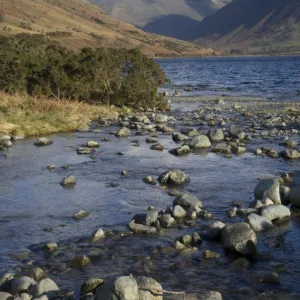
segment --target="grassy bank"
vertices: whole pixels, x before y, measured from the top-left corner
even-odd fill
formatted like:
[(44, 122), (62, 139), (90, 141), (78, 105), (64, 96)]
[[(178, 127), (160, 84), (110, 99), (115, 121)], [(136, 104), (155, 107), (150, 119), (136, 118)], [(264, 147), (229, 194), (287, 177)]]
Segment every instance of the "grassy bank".
[(88, 122), (101, 116), (107, 116), (117, 110), (101, 105), (93, 105), (80, 102), (64, 100), (55, 100), (51, 99), (35, 98), (27, 96), (17, 95), (12, 96), (4, 93), (0, 93), (0, 133), (16, 135), (23, 135), (27, 136), (42, 135), (58, 132), (71, 131), (81, 127), (86, 127)]

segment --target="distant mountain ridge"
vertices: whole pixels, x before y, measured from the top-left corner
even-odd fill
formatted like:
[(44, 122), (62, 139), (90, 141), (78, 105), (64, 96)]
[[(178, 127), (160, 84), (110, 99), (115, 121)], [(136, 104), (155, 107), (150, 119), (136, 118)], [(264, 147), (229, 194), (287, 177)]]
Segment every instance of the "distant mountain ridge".
[(145, 31), (164, 35), (171, 37), (188, 40), (187, 34), (191, 27), (191, 26), (195, 25), (205, 17), (212, 14), (232, 0), (88, 0), (98, 5), (107, 13), (115, 18), (135, 25), (145, 30)]
[(211, 55), (214, 53), (212, 49), (205, 49), (197, 45), (186, 42), (147, 33), (130, 24), (125, 23), (114, 19), (106, 14), (98, 7), (84, 0), (0, 0), (0, 11), (3, 11), (3, 17), (0, 18), (0, 35), (10, 36), (22, 33), (35, 34), (44, 34), (50, 38), (58, 40), (65, 46), (73, 50), (78, 50), (84, 47), (101, 47), (124, 48), (138, 48), (144, 53), (150, 56), (192, 56)]
[(206, 18), (193, 28), (193, 34), (198, 44), (203, 46), (207, 45), (224, 50), (228, 49), (231, 53), (240, 54), (255, 54), (260, 53), (264, 54), (287, 53), (300, 53), (300, 0), (234, 0), (213, 15)]

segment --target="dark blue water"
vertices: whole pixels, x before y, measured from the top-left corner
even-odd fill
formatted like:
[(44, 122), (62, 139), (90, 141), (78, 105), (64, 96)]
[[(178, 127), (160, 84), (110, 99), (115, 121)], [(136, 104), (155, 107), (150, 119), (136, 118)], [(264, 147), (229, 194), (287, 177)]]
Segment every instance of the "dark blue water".
[[(166, 90), (172, 93), (176, 89), (181, 91), (182, 95), (199, 95), (250, 96), (266, 98), (271, 98), (283, 100), (291, 100), (300, 99), (300, 56), (282, 57), (273, 57), (228, 57), (206, 58), (192, 58), (162, 59), (156, 60), (165, 72), (167, 77), (172, 82), (165, 85), (162, 90)], [(188, 86), (194, 87), (191, 92), (184, 92), (183, 89)]]

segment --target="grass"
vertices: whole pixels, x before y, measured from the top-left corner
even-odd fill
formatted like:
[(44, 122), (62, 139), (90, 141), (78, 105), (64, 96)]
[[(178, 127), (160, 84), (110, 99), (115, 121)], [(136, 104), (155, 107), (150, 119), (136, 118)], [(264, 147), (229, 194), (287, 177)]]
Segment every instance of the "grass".
[(56, 100), (41, 98), (35, 98), (27, 96), (17, 95), (9, 95), (4, 93), (0, 93), (0, 133), (16, 135), (21, 135), (30, 136), (50, 134), (50, 133), (72, 131), (78, 128), (86, 128), (88, 122), (101, 116), (108, 116), (115, 112), (116, 108), (99, 105), (93, 105), (76, 101), (60, 100)]

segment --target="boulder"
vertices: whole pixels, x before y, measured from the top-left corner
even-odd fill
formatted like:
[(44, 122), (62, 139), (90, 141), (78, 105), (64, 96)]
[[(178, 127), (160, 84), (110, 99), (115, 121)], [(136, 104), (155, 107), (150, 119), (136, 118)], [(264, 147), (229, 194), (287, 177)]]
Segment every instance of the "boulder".
[(31, 296), (30, 295), (26, 293), (23, 293), (19, 295), (15, 298), (13, 299), (16, 300), (31, 300)]
[(124, 276), (120, 277), (114, 282), (112, 290), (110, 296), (109, 300), (139, 300), (139, 294), (138, 285), (136, 281), (133, 277), (134, 276)]
[(185, 208), (196, 207), (202, 207), (202, 202), (195, 196), (191, 194), (184, 193), (176, 197), (173, 203), (174, 206), (179, 205)]
[(133, 219), (132, 221), (128, 223), (128, 226), (131, 231), (135, 233), (142, 234), (156, 234), (157, 232), (157, 228), (155, 227), (135, 223), (135, 222)]
[(164, 150), (164, 146), (159, 143), (158, 143), (156, 144), (155, 144), (151, 146), (150, 147), (151, 150), (162, 151)]
[(230, 126), (230, 127), (228, 131), (228, 132), (230, 136), (230, 137), (237, 138), (243, 140), (245, 137), (245, 133), (243, 129), (239, 127), (235, 126)]
[(300, 154), (297, 150), (289, 149), (284, 149), (286, 150), (282, 151), (281, 156), (284, 158), (288, 160), (293, 160), (300, 159)]
[(230, 207), (232, 208), (228, 208), (226, 211), (227, 216), (231, 218), (235, 217), (237, 212), (237, 207)]
[(95, 291), (98, 287), (104, 283), (105, 282), (101, 279), (95, 278), (91, 278), (89, 279), (83, 283), (81, 287), (81, 291), (83, 294), (87, 294)]
[(47, 296), (49, 300), (52, 299), (57, 298), (60, 293), (60, 291), (58, 287), (54, 281), (49, 278), (44, 278), (46, 279), (43, 279), (38, 283), (31, 288), (30, 287), (29, 293), (33, 298), (37, 298), (43, 296)]
[(38, 267), (33, 268), (30, 272), (29, 270), (29, 276), (33, 278), (34, 280), (38, 281), (42, 279), (44, 276), (45, 278), (45, 274), (44, 271), (40, 268)]
[(149, 226), (155, 225), (156, 222), (158, 218), (158, 212), (155, 210), (151, 210), (146, 214), (137, 214), (133, 217), (132, 221), (133, 219), (137, 224), (141, 224)]
[(180, 219), (185, 218), (186, 214), (187, 214), (184, 208), (179, 205), (175, 205), (173, 209), (173, 210), (172, 214), (175, 219)]
[(230, 154), (231, 152), (231, 147), (225, 143), (218, 143), (213, 149), (212, 151), (215, 153), (219, 153)]
[(146, 143), (157, 143), (158, 141), (158, 140), (152, 137), (147, 137), (146, 139)]
[(192, 138), (192, 139), (186, 142), (186, 145), (193, 149), (198, 149), (209, 148), (211, 145), (211, 143), (209, 139), (206, 135), (199, 135)]
[(49, 242), (51, 243), (47, 243), (44, 247), (45, 250), (49, 252), (54, 252), (56, 251), (58, 246), (57, 243), (53, 242)]
[(75, 220), (79, 220), (84, 218), (88, 216), (90, 213), (84, 210), (79, 210), (79, 211), (73, 214), (72, 218)]
[(155, 122), (158, 123), (167, 123), (168, 121), (168, 117), (167, 115), (157, 114), (155, 117)]
[(127, 128), (125, 127), (123, 127), (119, 129), (115, 134), (116, 137), (127, 137), (131, 135), (131, 131)]
[(165, 214), (161, 216), (160, 215), (159, 221), (162, 227), (165, 228), (169, 228), (174, 225), (176, 221), (175, 220), (170, 214)]
[(254, 194), (256, 199), (261, 200), (268, 198), (272, 200), (275, 204), (281, 204), (280, 191), (280, 183), (277, 179), (273, 179), (272, 178), (268, 179), (262, 179), (255, 188)]
[(287, 186), (282, 185), (280, 186), (280, 190), (281, 200), (283, 205), (289, 205), (290, 203), (290, 194), (291, 188)]
[(220, 141), (224, 140), (224, 135), (222, 129), (213, 129), (209, 131), (208, 136), (209, 137), (211, 141), (216, 142), (216, 141)]
[(225, 250), (236, 253), (244, 255), (253, 255), (257, 254), (257, 249), (256, 247), (257, 241), (255, 232), (253, 231), (248, 223), (242, 222), (241, 223), (231, 224), (226, 226), (222, 228), (221, 233), (221, 240)]
[(64, 179), (60, 182), (60, 186), (61, 184), (63, 187), (74, 186), (76, 184), (76, 180), (74, 176), (70, 176), (63, 178)]
[(98, 229), (94, 231), (91, 236), (90, 239), (91, 242), (96, 242), (104, 238), (105, 237), (105, 233), (102, 229)]
[(248, 215), (248, 216), (245, 221), (245, 222), (249, 224), (252, 229), (257, 232), (259, 231), (263, 231), (273, 229), (274, 227), (274, 226), (270, 220), (266, 218), (256, 214), (251, 213), (253, 214)]
[(188, 136), (183, 134), (179, 132), (173, 132), (172, 135), (172, 139), (176, 142), (186, 141), (190, 139), (189, 138)]
[(246, 152), (246, 148), (244, 147), (237, 146), (233, 146), (232, 145), (231, 150), (233, 153), (238, 155), (243, 154)]
[(54, 142), (49, 139), (45, 137), (43, 137), (38, 139), (34, 142), (34, 145), (40, 147), (50, 145)]
[(163, 300), (163, 296), (162, 287), (158, 282), (151, 278), (142, 276), (144, 277), (138, 277), (136, 280), (138, 285), (139, 293), (139, 300)]
[(151, 122), (149, 118), (145, 115), (141, 114), (143, 115), (136, 115), (132, 117), (132, 122), (138, 122), (149, 125), (150, 123), (151, 125)]
[(81, 147), (76, 149), (76, 153), (79, 155), (90, 155), (94, 153), (96, 151), (92, 148), (86, 147)]
[(270, 205), (262, 209), (261, 214), (261, 216), (266, 218), (270, 220), (271, 221), (273, 221), (277, 219), (280, 219), (288, 217), (292, 214), (291, 213), (288, 207), (282, 205), (272, 204), (274, 205)]
[(206, 228), (205, 235), (208, 238), (214, 240), (218, 240), (220, 237), (221, 230), (225, 227), (225, 224), (219, 221), (214, 221), (213, 223)]
[(205, 250), (203, 253), (202, 258), (205, 259), (216, 259), (220, 258), (220, 255), (217, 253), (209, 250)]
[(80, 255), (82, 256), (78, 256), (73, 259), (70, 264), (71, 268), (75, 269), (79, 269), (84, 267), (90, 263), (90, 259), (86, 256), (84, 255)]
[(191, 150), (189, 146), (187, 145), (183, 145), (179, 147), (171, 150), (169, 152), (174, 155), (179, 156), (187, 155), (191, 153)]
[(0, 133), (0, 143), (4, 141), (10, 141), (11, 140), (11, 136), (7, 135), (1, 135)]
[(290, 192), (289, 197), (290, 203), (291, 201), (292, 206), (300, 208), (300, 185), (296, 185), (298, 186), (292, 186)]
[(158, 182), (161, 184), (180, 185), (184, 184), (189, 182), (190, 179), (188, 175), (182, 171), (181, 170), (173, 169), (174, 170), (167, 171), (160, 175), (158, 179)]
[(91, 148), (99, 148), (100, 146), (100, 144), (98, 142), (94, 141), (89, 141), (86, 143), (86, 147)]
[(197, 297), (197, 300), (222, 300), (222, 296), (219, 292), (213, 291), (210, 291), (202, 293)]
[(24, 292), (27, 292), (30, 288), (30, 287), (35, 285), (37, 282), (33, 279), (27, 276), (21, 276), (10, 281), (10, 287), (8, 292), (14, 295)]

